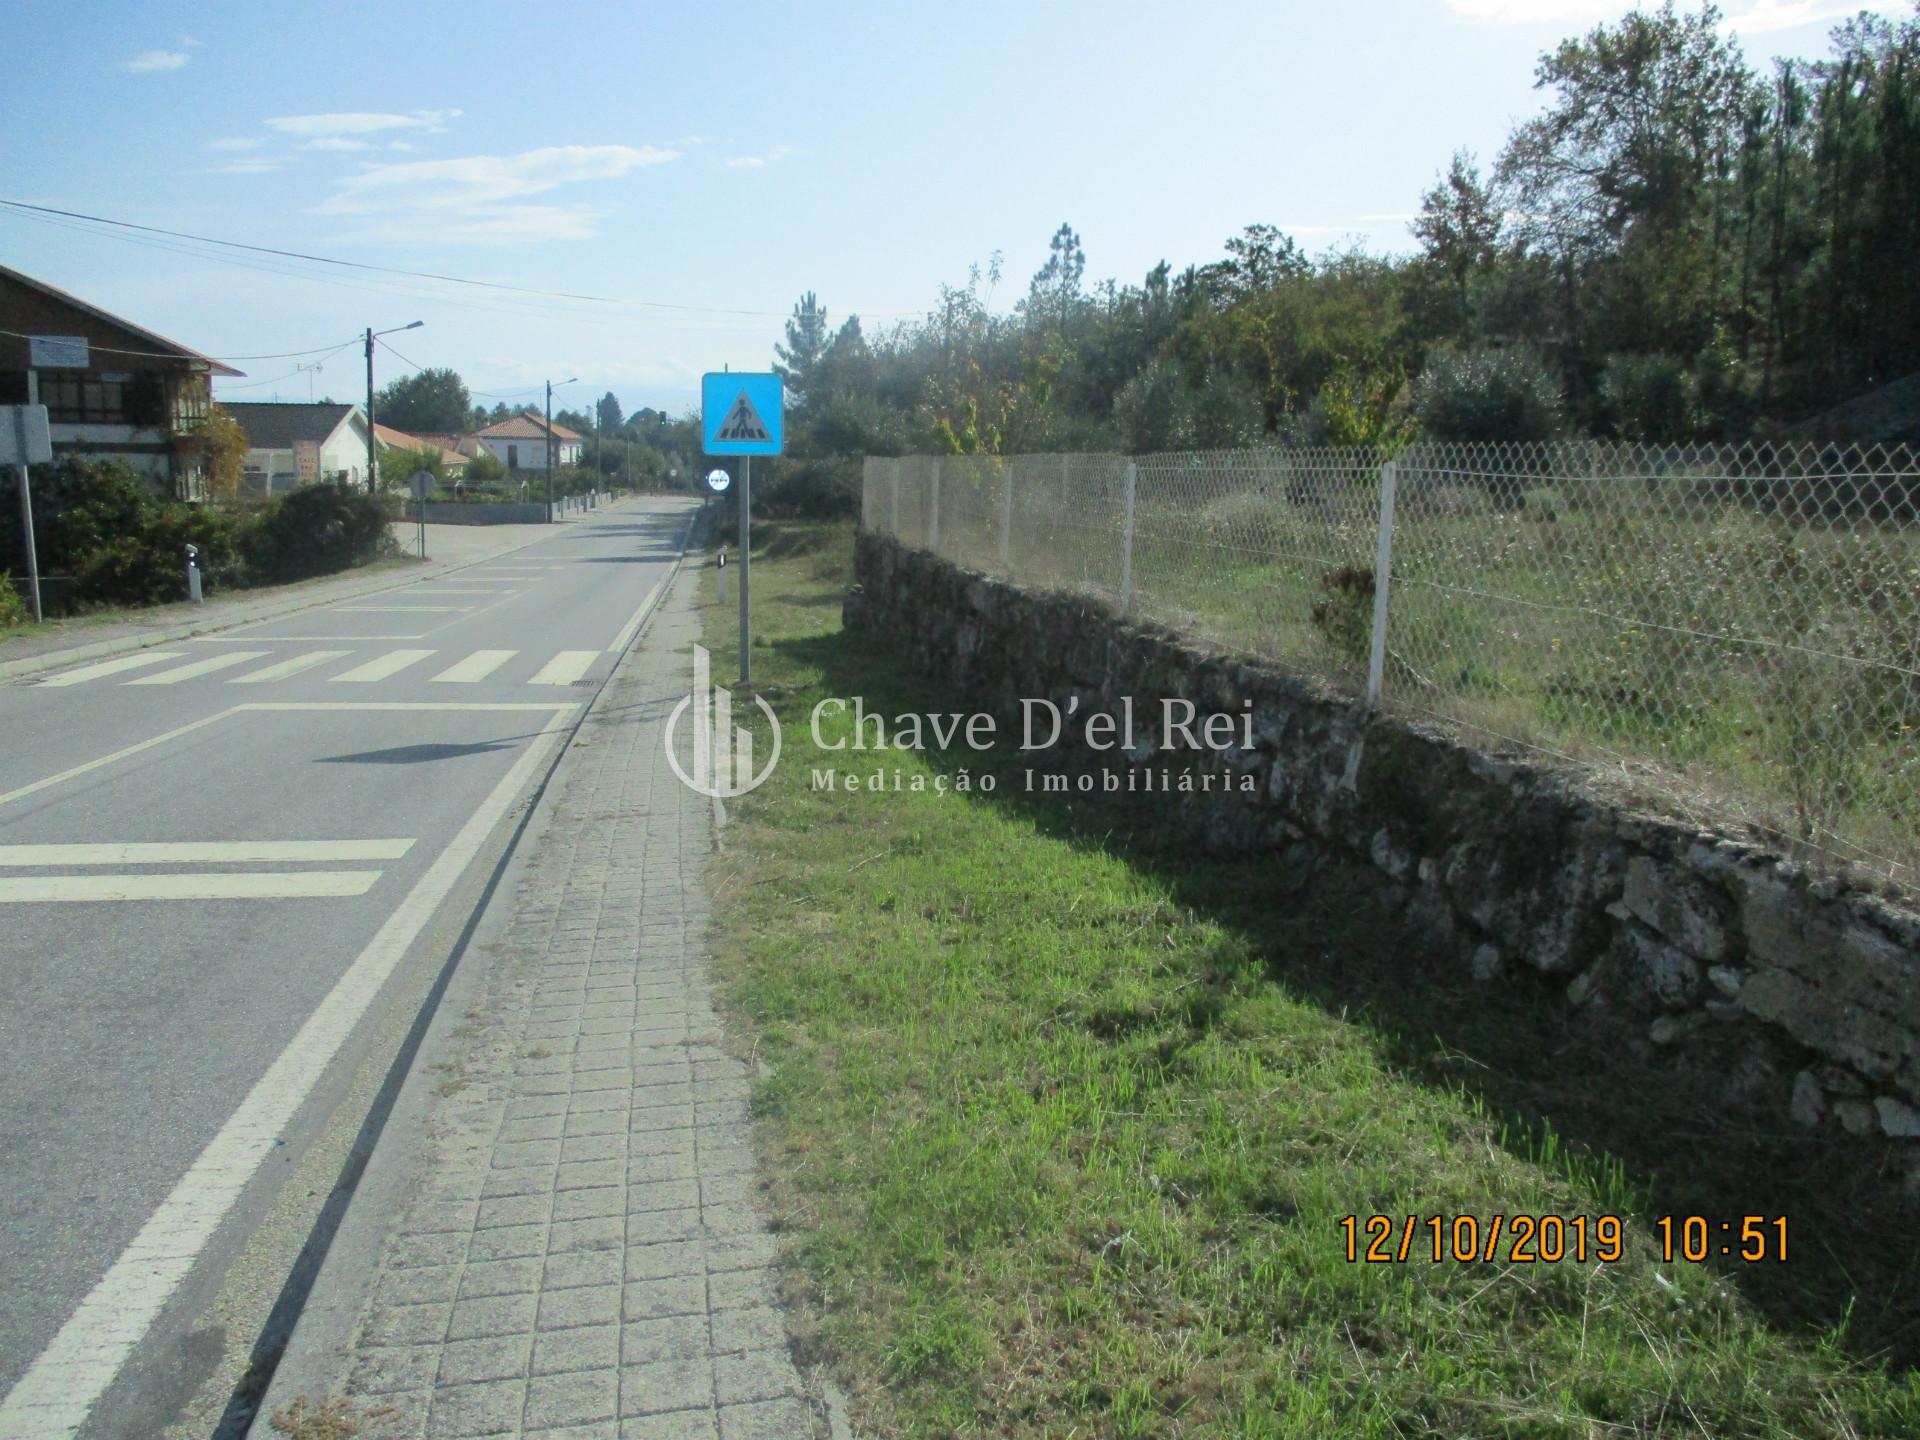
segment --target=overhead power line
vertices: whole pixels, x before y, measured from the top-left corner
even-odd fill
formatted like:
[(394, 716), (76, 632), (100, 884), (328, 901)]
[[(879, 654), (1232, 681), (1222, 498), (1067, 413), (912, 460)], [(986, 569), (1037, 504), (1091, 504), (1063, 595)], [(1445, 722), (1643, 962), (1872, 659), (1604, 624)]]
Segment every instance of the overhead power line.
[(0, 206), (29, 213), (282, 258), (370, 272), (544, 298), (688, 313), (786, 319), (786, 312), (681, 304), (549, 289), (353, 261), (228, 240), (0, 198)]
[[(222, 361), (253, 361), (273, 359), (297, 358), (334, 351), (355, 342), (351, 339), (332, 346), (321, 346), (299, 351), (267, 354), (211, 356), (202, 357)], [(155, 352), (112, 347), (89, 343), (89, 349), (100, 353), (141, 358), (174, 359), (182, 358), (178, 352)], [(0, 329), (0, 335), (23, 339), (35, 338), (24, 333)]]

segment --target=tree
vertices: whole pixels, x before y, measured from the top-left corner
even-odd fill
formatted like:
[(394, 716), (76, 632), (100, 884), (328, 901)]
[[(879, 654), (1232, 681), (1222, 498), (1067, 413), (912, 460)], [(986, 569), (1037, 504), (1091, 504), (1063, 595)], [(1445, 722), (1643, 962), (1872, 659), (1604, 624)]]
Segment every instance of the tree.
[(827, 311), (818, 304), (814, 291), (808, 291), (796, 304), (786, 326), (786, 343), (775, 347), (779, 361), (773, 367), (786, 383), (796, 408), (804, 403), (816, 370), (827, 347)]
[(1546, 248), (1560, 262), (1571, 302), (1582, 281), (1604, 278), (1604, 312), (1611, 321), (1600, 348), (1665, 349), (1692, 355), (1709, 339), (1714, 328), (1723, 196), (1719, 176), (1740, 146), (1739, 129), (1750, 79), (1736, 43), (1720, 34), (1720, 12), (1710, 4), (1684, 16), (1667, 0), (1658, 11), (1633, 13), (1541, 57), (1535, 87), (1556, 92), (1548, 111), (1515, 129), (1495, 171), (1507, 209), (1522, 216), (1521, 237)]
[(1482, 183), (1474, 156), (1466, 150), (1455, 151), (1447, 173), (1423, 196), (1421, 212), (1410, 225), (1430, 266), (1446, 278), (1453, 290), (1456, 327), (1466, 319), (1468, 287), (1472, 275), (1492, 263), (1502, 222), (1489, 187)]
[(205, 458), (207, 491), (210, 498), (223, 501), (235, 498), (239, 491), (246, 456), (250, 443), (244, 429), (229, 412), (217, 404), (212, 404), (199, 427), (199, 437)]
[(621, 429), (624, 419), (621, 404), (610, 390), (596, 404), (596, 412), (597, 430), (601, 432), (613, 432)]
[(473, 410), (472, 399), (461, 377), (454, 370), (429, 368), (392, 382), (378, 393), (375, 408), (378, 422), (403, 431), (459, 433), (470, 423)]
[(1069, 223), (1063, 222), (1049, 242), (1049, 259), (1032, 278), (1028, 301), (1028, 316), (1041, 325), (1065, 332), (1070, 322), (1073, 310), (1080, 298), (1086, 262), (1081, 241)]
[(1286, 280), (1307, 278), (1311, 271), (1310, 263), (1294, 241), (1275, 226), (1262, 223), (1246, 226), (1240, 235), (1228, 239), (1225, 246), (1229, 258), (1217, 266), (1217, 273), (1230, 299), (1245, 300), (1271, 289)]

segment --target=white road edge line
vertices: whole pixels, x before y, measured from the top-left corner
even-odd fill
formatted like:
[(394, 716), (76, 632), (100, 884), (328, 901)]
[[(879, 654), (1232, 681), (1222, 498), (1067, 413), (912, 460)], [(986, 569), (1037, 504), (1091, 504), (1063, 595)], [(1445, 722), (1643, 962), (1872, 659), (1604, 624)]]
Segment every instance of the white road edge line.
[(348, 897), (365, 894), (381, 878), (381, 870), (313, 871), (110, 874), (67, 874), (0, 877), (0, 905), (24, 903), (87, 903), (141, 901)]
[(657, 581), (650, 589), (636, 610), (607, 648), (611, 652), (617, 653), (623, 651), (631, 640), (665, 581)]
[(416, 841), (406, 838), (356, 840), (284, 841), (138, 842), (0, 844), (0, 868), (201, 863), (281, 863), (392, 860), (402, 858)]
[(76, 1434), (177, 1289), (320, 1078), (415, 939), (537, 770), (556, 747), (576, 706), (551, 706), (547, 723), (364, 949), (47, 1347), (0, 1402), (0, 1440), (42, 1440)]

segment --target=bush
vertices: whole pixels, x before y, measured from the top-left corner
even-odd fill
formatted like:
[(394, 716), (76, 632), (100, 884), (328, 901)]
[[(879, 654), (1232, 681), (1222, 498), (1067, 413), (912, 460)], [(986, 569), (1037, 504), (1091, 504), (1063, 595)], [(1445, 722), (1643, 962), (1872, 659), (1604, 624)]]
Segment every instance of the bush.
[(753, 511), (766, 516), (820, 520), (855, 516), (859, 513), (863, 470), (862, 461), (851, 456), (781, 460), (754, 476)]
[(489, 452), (483, 451), (469, 459), (463, 477), (469, 486), (491, 484), (505, 481), (509, 473), (505, 463)]
[[(34, 467), (33, 486), (39, 561), (43, 576), (69, 579), (68, 600), (82, 606), (155, 604), (185, 599), (185, 545), (198, 546), (204, 581), (213, 589), (247, 582), (237, 546), (239, 526), (229, 513), (161, 499), (149, 481), (123, 462), (68, 459), (54, 465)], [(1, 519), (7, 554), (21, 556), (23, 548), (17, 514), (10, 509)]]
[(1258, 443), (1263, 437), (1262, 403), (1255, 383), (1223, 367), (1193, 375), (1176, 360), (1155, 360), (1121, 387), (1114, 400), (1113, 415), (1123, 448), (1133, 454), (1245, 447)]
[(1610, 423), (1621, 439), (1664, 444), (1682, 443), (1696, 438), (1702, 426), (1696, 377), (1685, 362), (1672, 355), (1610, 355), (1601, 382), (1601, 395)]
[(11, 572), (0, 571), (0, 631), (12, 630), (27, 623), (29, 615), (25, 602), (13, 580)]
[(304, 485), (273, 502), (248, 527), (243, 538), (244, 552), (258, 582), (283, 583), (341, 570), (373, 560), (389, 542), (388, 522), (392, 518), (388, 503), (361, 490), (329, 484)]
[(243, 586), (248, 581), (239, 546), (240, 526), (225, 512), (180, 504), (157, 505), (142, 528), (113, 536), (107, 543), (70, 561), (75, 581), (74, 600), (83, 605), (150, 605), (177, 602), (187, 599), (186, 546), (194, 545), (206, 592)]
[(1564, 406), (1558, 382), (1538, 353), (1523, 345), (1496, 349), (1479, 348), (1439, 355), (1430, 362), (1415, 384), (1412, 405), (1426, 438), (1443, 441), (1541, 441), (1555, 438), (1564, 424)]

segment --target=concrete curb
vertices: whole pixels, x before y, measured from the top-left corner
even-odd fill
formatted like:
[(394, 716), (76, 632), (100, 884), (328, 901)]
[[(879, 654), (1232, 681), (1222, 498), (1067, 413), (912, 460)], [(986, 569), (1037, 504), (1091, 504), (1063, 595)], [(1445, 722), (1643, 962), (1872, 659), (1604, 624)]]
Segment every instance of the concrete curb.
[[(453, 967), (420, 1046), (406, 1061), (407, 1071), (391, 1110), (384, 1116), (356, 1183), (246, 1432), (250, 1440), (276, 1440), (270, 1417), (300, 1395), (323, 1396), (344, 1379), (345, 1358), (395, 1205), (404, 1193), (416, 1143), (421, 1136), (430, 1105), (428, 1065), (446, 1044), (470, 993), (491, 961), (484, 952), (506, 920), (516, 880), (530, 854), (528, 840), (545, 832), (558, 796), (575, 764), (573, 739), (600, 704), (609, 686), (604, 683), (576, 718), (549, 769), (539, 778), (514, 840), (496, 863), (497, 875), (464, 947), (448, 960)], [(681, 548), (608, 679), (644, 639), (653, 618), (679, 578), (698, 519), (698, 511), (683, 535)]]
[[(242, 616), (186, 624), (57, 649), (0, 663), (0, 684), (87, 660), (104, 659), (142, 649), (276, 619), (345, 600), (362, 598), (404, 588), (428, 577), (423, 573), (400, 578), (384, 579), (356, 589), (339, 591), (320, 598), (304, 598), (284, 604), (269, 603)], [(457, 574), (553, 537), (545, 535), (486, 555), (431, 571), (433, 577)]]

